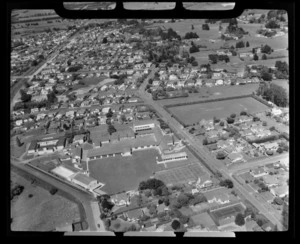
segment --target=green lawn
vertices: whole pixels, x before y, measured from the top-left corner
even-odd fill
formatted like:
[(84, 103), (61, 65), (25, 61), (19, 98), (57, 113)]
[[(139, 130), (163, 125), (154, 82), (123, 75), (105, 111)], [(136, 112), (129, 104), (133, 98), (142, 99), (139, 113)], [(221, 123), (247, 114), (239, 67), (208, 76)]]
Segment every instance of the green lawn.
[(230, 114), (235, 113), (237, 114), (244, 110), (250, 113), (257, 113), (266, 110), (267, 106), (250, 97), (247, 98), (228, 100), (225, 101), (211, 102), (199, 104), (195, 104), (182, 106), (174, 107), (169, 108), (170, 112), (178, 117), (180, 121), (181, 121), (185, 124), (190, 125), (198, 122), (202, 119), (211, 119), (215, 116), (218, 118), (227, 118)]
[(133, 156), (123, 157), (118, 156), (109, 158), (90, 161), (89, 164), (90, 176), (93, 177), (101, 182), (105, 183), (105, 186), (101, 189), (109, 194), (136, 189), (141, 181), (148, 179), (158, 169), (157, 164), (155, 159), (158, 155), (158, 151), (154, 149), (150, 149), (148, 150), (139, 151), (133, 152)]
[(190, 102), (201, 101), (209, 99), (212, 99), (224, 97), (230, 97), (240, 95), (244, 95), (251, 94), (255, 91), (256, 91), (259, 86), (259, 84), (247, 84), (247, 85), (225, 86), (217, 86), (209, 88), (207, 87), (201, 87), (199, 93), (189, 93), (189, 97), (181, 98), (168, 99), (158, 100), (155, 102), (159, 102), (162, 106), (174, 104)]

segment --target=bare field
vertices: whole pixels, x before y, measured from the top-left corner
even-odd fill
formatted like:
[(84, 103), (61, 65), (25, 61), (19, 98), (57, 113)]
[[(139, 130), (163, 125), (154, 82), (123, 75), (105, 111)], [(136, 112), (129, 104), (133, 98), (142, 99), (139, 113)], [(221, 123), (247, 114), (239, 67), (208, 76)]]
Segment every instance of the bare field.
[[(45, 189), (35, 183), (33, 184), (27, 179), (15, 172), (11, 170), (11, 179), (12, 181), (24, 186), (24, 190), (20, 196), (14, 198), (11, 202), (11, 216), (13, 219), (11, 226), (11, 230), (16, 231), (50, 231), (54, 229), (58, 226), (62, 226), (70, 224), (75, 220), (81, 219), (79, 206), (75, 203), (63, 197), (58, 194), (52, 195)], [(28, 196), (32, 194), (31, 198)]]

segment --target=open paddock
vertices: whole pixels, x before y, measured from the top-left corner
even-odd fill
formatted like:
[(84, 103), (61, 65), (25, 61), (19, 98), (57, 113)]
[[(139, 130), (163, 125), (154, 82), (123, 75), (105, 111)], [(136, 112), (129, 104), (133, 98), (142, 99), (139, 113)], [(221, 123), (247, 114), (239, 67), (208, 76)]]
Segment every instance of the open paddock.
[(155, 159), (159, 155), (157, 150), (153, 149), (138, 151), (133, 152), (132, 156), (124, 157), (118, 156), (109, 158), (105, 158), (91, 161), (88, 163), (89, 165), (90, 176), (96, 179), (101, 182), (105, 183), (105, 186), (101, 189), (109, 194), (115, 194), (122, 191), (126, 191), (136, 189), (141, 181), (148, 179), (153, 173), (157, 171), (158, 166)]
[(170, 185), (175, 184), (182, 183), (190, 181), (195, 181), (200, 177), (208, 173), (203, 169), (199, 163), (194, 163), (196, 164), (191, 164), (189, 165), (176, 168), (164, 171), (158, 172), (155, 174), (155, 178), (156, 178), (163, 181), (166, 185)]
[(225, 118), (229, 116), (233, 113), (238, 114), (242, 111), (246, 111), (252, 114), (258, 113), (266, 110), (268, 107), (251, 97), (245, 97), (247, 98), (235, 99), (228, 100), (222, 101), (211, 102), (196, 104), (186, 105), (174, 107), (169, 108), (169, 111), (179, 119), (183, 123), (187, 125), (191, 125), (198, 122), (202, 119), (208, 120), (209, 119), (213, 119), (213, 117), (221, 118)]

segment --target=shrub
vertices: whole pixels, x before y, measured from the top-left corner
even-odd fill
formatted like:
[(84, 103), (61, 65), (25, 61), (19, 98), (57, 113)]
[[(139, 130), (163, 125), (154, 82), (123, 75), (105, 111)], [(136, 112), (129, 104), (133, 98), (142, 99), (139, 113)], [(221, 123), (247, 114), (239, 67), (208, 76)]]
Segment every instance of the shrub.
[(171, 225), (171, 227), (175, 230), (179, 229), (181, 225), (179, 221), (178, 220), (174, 220)]
[(216, 156), (217, 159), (221, 160), (225, 159), (226, 156), (224, 152), (218, 152)]
[(52, 195), (57, 194), (55, 193), (59, 190), (56, 188), (51, 188), (50, 191), (51, 196)]
[(239, 213), (236, 215), (235, 222), (236, 224), (240, 226), (242, 226), (246, 223), (245, 222), (243, 214)]

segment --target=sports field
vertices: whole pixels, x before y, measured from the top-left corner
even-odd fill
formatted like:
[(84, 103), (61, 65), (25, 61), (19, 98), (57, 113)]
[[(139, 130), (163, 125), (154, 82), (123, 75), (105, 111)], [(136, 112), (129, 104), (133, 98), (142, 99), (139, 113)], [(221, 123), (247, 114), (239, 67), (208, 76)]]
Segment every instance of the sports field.
[(141, 181), (148, 179), (153, 173), (157, 171), (157, 164), (155, 158), (159, 155), (157, 150), (153, 149), (138, 151), (134, 152), (132, 156), (124, 157), (119, 156), (108, 158), (90, 161), (89, 166), (90, 176), (96, 179), (105, 184), (105, 186), (100, 189), (110, 194), (118, 193), (118, 192), (136, 189)]
[(169, 111), (179, 119), (183, 124), (191, 125), (198, 122), (202, 119), (207, 119), (205, 120), (211, 119), (215, 116), (218, 118), (225, 118), (229, 116), (233, 113), (237, 114), (244, 110), (250, 113), (256, 113), (264, 111), (268, 108), (267, 106), (250, 97), (245, 98), (228, 100), (222, 101), (212, 102), (196, 104), (182, 106), (174, 107), (169, 108)]
[(162, 180), (166, 185), (173, 184), (182, 183), (190, 181), (197, 180), (199, 176), (200, 178), (207, 174), (201, 166), (200, 164), (197, 163), (193, 164), (164, 171), (158, 172), (155, 174), (155, 178)]
[(244, 211), (244, 208), (242, 204), (238, 203), (238, 204), (224, 208), (223, 208), (219, 210), (212, 211), (210, 212), (211, 216), (215, 217), (216, 219), (220, 219), (229, 217), (233, 216), (238, 213)]

